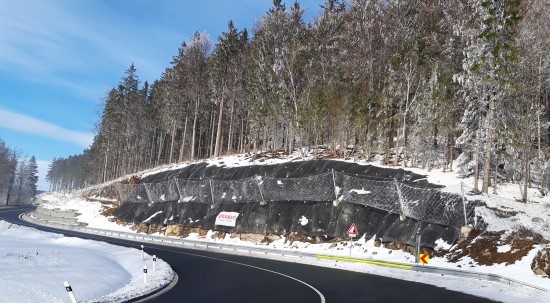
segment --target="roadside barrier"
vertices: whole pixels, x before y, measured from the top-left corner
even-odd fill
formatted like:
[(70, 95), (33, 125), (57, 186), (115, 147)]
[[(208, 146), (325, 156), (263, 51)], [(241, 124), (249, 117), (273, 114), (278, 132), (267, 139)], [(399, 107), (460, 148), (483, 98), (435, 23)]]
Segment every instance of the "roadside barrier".
[(172, 237), (166, 237), (102, 229), (92, 228), (76, 225), (68, 225), (38, 220), (27, 215), (23, 214), (20, 219), (41, 225), (55, 228), (105, 236), (116, 238), (122, 238), (139, 242), (147, 242), (161, 245), (183, 247), (190, 249), (213, 251), (231, 254), (241, 254), (243, 253), (254, 254), (258, 257), (268, 257), (272, 255), (287, 257), (294, 257), (296, 263), (303, 259), (309, 259), (325, 261), (361, 263), (371, 265), (387, 267), (393, 268), (399, 270), (410, 270), (420, 272), (474, 279), (480, 279), (488, 281), (497, 282), (507, 285), (513, 285), (520, 286), (544, 292), (550, 295), (550, 289), (542, 287), (496, 274), (476, 272), (472, 271), (404, 263), (386, 261), (382, 260), (353, 258), (338, 256), (293, 251), (290, 249), (278, 249), (266, 247), (248, 246), (226, 243), (211, 242), (206, 240), (202, 240), (184, 239)]

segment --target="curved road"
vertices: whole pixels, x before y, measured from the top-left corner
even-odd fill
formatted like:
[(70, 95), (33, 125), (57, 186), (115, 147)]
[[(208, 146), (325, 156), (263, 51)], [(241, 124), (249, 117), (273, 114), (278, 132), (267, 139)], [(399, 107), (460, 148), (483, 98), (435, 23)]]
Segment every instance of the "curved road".
[[(146, 253), (153, 254), (170, 264), (179, 277), (178, 283), (168, 292), (147, 302), (223, 302), (227, 303), (260, 302), (316, 302), (403, 302), (412, 303), (416, 302), (429, 303), (477, 303), (493, 301), (429, 285), (342, 270), (285, 262), (172, 247), (146, 244)], [(47, 231), (61, 233), (69, 236), (102, 241), (118, 245), (139, 248), (141, 244), (137, 242), (49, 228), (21, 221), (18, 216), (25, 211), (29, 211), (32, 207), (19, 207), (17, 208), (0, 208), (0, 219), (13, 223), (24, 225)]]

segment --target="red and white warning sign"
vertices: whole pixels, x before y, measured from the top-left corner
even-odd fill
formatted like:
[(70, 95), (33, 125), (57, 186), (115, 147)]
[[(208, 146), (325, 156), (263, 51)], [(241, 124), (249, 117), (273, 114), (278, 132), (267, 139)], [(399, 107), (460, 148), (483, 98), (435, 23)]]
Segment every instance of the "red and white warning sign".
[(222, 225), (224, 226), (235, 227), (236, 223), (236, 220), (239, 215), (239, 213), (235, 212), (220, 212), (216, 218), (215, 223), (215, 225)]
[(349, 228), (347, 232), (347, 233), (350, 237), (354, 237), (358, 235), (359, 233), (359, 232), (356, 225), (354, 224), (356, 223), (352, 223), (352, 224)]

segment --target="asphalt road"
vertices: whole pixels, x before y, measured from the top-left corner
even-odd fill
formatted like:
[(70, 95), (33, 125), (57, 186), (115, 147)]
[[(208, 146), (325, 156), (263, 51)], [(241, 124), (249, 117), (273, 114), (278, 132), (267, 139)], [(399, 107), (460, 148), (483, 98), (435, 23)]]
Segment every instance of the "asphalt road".
[[(496, 302), (490, 300), (440, 288), (434, 286), (354, 272), (300, 264), (239, 256), (149, 244), (147, 242), (145, 250), (151, 255), (155, 254), (159, 258), (169, 263), (178, 275), (179, 281), (170, 291), (147, 302), (225, 302), (229, 303), (236, 302), (301, 302), (386, 302), (413, 303), (417, 302), (428, 303), (463, 303)], [(30, 226), (43, 230), (86, 239), (98, 240), (124, 246), (139, 248), (142, 243), (49, 228), (31, 224), (20, 220), (18, 215), (31, 208), (23, 207), (21, 208), (0, 208), (0, 219), (22, 225)]]

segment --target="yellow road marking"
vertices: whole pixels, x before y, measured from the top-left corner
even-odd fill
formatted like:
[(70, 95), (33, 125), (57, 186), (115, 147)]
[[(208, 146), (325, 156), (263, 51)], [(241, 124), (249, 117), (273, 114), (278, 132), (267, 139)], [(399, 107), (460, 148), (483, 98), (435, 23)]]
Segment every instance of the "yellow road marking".
[(352, 258), (340, 257), (325, 255), (317, 255), (318, 260), (319, 259), (324, 259), (349, 262), (363, 263), (381, 266), (397, 268), (403, 269), (407, 269), (409, 270), (413, 268), (411, 265), (398, 264), (389, 262), (381, 261), (377, 261), (361, 259)]

